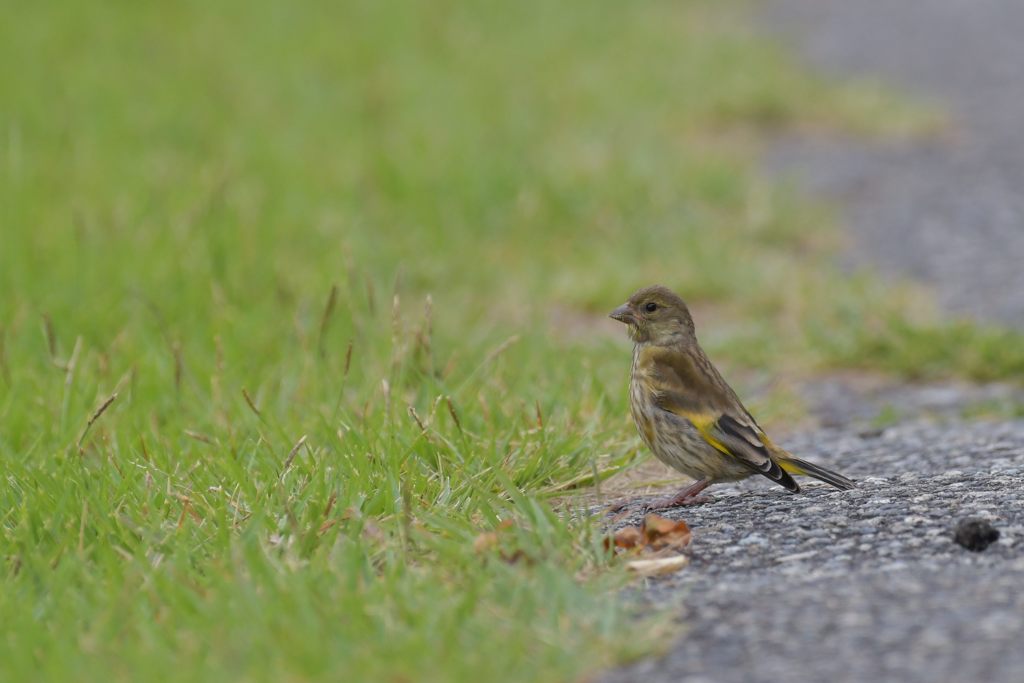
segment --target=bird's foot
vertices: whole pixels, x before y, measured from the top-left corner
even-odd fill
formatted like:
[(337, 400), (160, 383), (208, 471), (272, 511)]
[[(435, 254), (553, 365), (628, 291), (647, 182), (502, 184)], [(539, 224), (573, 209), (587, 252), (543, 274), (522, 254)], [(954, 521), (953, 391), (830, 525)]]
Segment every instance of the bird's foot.
[[(656, 499), (643, 506), (644, 513), (648, 512), (673, 508), (707, 503), (712, 501), (713, 497), (698, 495), (712, 482), (703, 479), (695, 482), (672, 495)], [(630, 506), (631, 501), (625, 500), (610, 507), (608, 512), (613, 513), (620, 512)]]

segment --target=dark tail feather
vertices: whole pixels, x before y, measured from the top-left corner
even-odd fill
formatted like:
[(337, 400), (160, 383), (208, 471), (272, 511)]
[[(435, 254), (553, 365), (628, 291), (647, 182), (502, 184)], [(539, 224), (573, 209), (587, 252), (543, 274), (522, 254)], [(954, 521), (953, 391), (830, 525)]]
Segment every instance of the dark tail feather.
[(856, 487), (856, 483), (852, 480), (838, 473), (798, 458), (792, 457), (786, 460), (781, 460), (779, 464), (787, 471), (794, 474), (800, 474), (807, 475), (829, 484), (841, 490), (848, 490)]
[(761, 471), (762, 474), (777, 483), (783, 486), (791, 492), (796, 493), (800, 492), (800, 486), (781, 465), (773, 460), (768, 459), (767, 463), (768, 471)]

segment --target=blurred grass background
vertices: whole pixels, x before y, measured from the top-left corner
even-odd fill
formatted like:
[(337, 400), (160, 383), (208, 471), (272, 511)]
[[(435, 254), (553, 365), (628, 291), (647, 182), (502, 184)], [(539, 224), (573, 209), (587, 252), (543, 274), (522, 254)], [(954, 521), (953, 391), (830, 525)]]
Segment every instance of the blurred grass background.
[[(0, 30), (0, 448), (4, 474), (0, 495), (0, 678), (7, 680), (569, 680), (658, 646), (662, 619), (635, 620), (613, 594), (623, 577), (603, 553), (597, 528), (549, 502), (630, 462), (637, 450), (623, 400), (629, 345), (604, 314), (639, 286), (663, 281), (691, 300), (704, 341), (728, 370), (863, 367), (910, 376), (1004, 377), (1024, 369), (1024, 347), (1012, 333), (938, 321), (919, 292), (836, 271), (830, 257), (839, 244), (827, 213), (751, 169), (759, 144), (780, 131), (797, 129), (865, 135), (911, 135), (930, 126), (930, 115), (865, 85), (836, 87), (809, 76), (744, 28), (742, 6), (702, 1), (342, 2), (9, 3)], [(474, 550), (475, 537), (512, 519), (495, 552)]]

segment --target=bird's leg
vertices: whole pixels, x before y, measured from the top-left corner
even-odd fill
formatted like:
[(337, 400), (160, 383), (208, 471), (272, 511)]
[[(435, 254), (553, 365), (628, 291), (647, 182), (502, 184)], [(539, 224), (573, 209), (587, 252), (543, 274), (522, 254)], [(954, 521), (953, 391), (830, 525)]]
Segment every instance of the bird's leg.
[(658, 510), (704, 503), (709, 502), (712, 498), (698, 495), (712, 483), (709, 479), (705, 478), (696, 481), (673, 495), (657, 499), (645, 507), (649, 511)]
[[(712, 498), (698, 495), (712, 483), (709, 479), (701, 479), (670, 496), (659, 498), (644, 506), (645, 511), (660, 510), (709, 502)], [(626, 500), (611, 506), (608, 511), (614, 513), (629, 507), (630, 501)]]

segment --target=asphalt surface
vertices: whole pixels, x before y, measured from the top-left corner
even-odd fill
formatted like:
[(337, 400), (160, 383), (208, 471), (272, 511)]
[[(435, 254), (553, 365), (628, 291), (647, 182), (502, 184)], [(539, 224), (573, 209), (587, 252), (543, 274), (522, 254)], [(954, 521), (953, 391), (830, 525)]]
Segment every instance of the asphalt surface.
[(871, 144), (862, 141), (804, 137), (787, 140), (776, 147), (767, 162), (771, 170), (796, 176), (806, 188), (837, 200), (844, 210), (844, 221), (854, 239), (851, 254), (856, 264), (868, 264), (899, 277), (914, 277), (931, 284), (944, 308), (955, 315), (1024, 327), (1024, 101), (1024, 4), (1015, 0), (859, 0), (767, 0), (763, 4), (765, 24), (821, 72), (843, 78), (868, 78), (936, 106), (950, 114), (950, 131), (934, 139)]
[(1024, 417), (1024, 387), (1006, 383), (974, 384), (962, 381), (945, 381), (911, 384), (877, 376), (834, 376), (818, 378), (801, 383), (798, 388), (815, 424), (830, 429), (844, 429), (857, 433), (871, 433), (879, 425), (928, 418), (945, 421), (974, 417), (986, 419)]
[[(693, 530), (690, 567), (670, 577), (652, 580), (634, 598), (643, 603), (680, 605), (685, 632), (664, 657), (643, 661), (604, 676), (602, 683), (634, 681), (736, 682), (781, 681), (898, 681), (907, 682), (1020, 681), (1024, 664), (1024, 510), (1018, 495), (1024, 483), (1024, 422), (980, 423), (906, 424), (865, 435), (832, 429), (802, 436), (785, 444), (800, 455), (832, 467), (860, 481), (858, 489), (842, 492), (811, 482), (796, 496), (768, 482), (752, 481), (710, 489), (714, 502), (665, 512), (665, 516), (686, 520)], [(982, 552), (971, 552), (953, 541), (956, 525), (966, 517), (987, 520), (1001, 533), (998, 540)], [(640, 523), (642, 500), (615, 525)]]
[[(683, 634), (660, 655), (605, 674), (600, 683), (871, 681), (1015, 683), (1024, 679), (1024, 527), (1024, 421), (962, 421), (971, 406), (997, 407), (995, 414), (1019, 414), (1023, 393), (1013, 386), (950, 384), (915, 386), (828, 380), (803, 387), (823, 428), (782, 441), (792, 451), (859, 480), (859, 488), (841, 493), (811, 481), (795, 496), (763, 480), (711, 488), (712, 503), (663, 513), (691, 524), (691, 565), (673, 576), (649, 580), (629, 595), (640, 604), (679, 610)], [(883, 144), (820, 138), (783, 140), (768, 158), (769, 170), (795, 175), (806, 190), (836, 201), (852, 237), (850, 262), (929, 283), (949, 314), (1024, 327), (1024, 42), (1024, 4), (1008, 0), (862, 0), (765, 0), (765, 24), (819, 70), (840, 77), (869, 77), (948, 110), (952, 129), (940, 138)], [(1001, 536), (980, 553), (953, 542), (957, 524), (968, 518), (988, 520)], [(641, 500), (613, 525), (638, 524), (643, 514)], [(898, 423), (877, 429), (880, 414)]]

